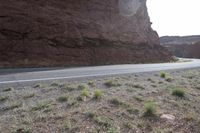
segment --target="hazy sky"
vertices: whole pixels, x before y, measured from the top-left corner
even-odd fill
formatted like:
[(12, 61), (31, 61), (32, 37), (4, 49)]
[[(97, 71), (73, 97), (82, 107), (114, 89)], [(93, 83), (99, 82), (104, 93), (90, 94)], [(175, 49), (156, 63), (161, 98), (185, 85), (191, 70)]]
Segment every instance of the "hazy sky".
[(149, 15), (152, 23), (152, 28), (158, 32), (159, 36), (170, 35), (178, 35), (182, 36), (187, 35), (200, 35), (200, 0), (147, 0), (147, 3)]

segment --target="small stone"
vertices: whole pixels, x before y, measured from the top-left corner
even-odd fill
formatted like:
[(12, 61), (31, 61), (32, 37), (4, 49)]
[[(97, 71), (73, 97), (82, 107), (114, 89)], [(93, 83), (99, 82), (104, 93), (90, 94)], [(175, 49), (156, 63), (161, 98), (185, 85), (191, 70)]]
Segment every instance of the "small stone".
[(163, 114), (163, 116), (162, 114), (160, 118), (162, 119), (166, 119), (171, 121), (175, 120), (175, 116), (174, 116), (170, 114)]
[(83, 98), (84, 103), (86, 100), (87, 102), (87, 97), (85, 95)]

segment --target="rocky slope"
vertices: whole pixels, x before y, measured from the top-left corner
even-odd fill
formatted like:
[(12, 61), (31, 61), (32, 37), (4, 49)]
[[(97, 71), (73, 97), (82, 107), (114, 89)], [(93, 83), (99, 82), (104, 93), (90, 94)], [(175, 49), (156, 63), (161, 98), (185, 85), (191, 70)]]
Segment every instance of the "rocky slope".
[(171, 56), (166, 49), (159, 45), (159, 39), (157, 33), (151, 29), (151, 24), (148, 15), (146, 5), (146, 0), (63, 0), (16, 0), (0, 0), (0, 67), (18, 67), (53, 66), (69, 66), (92, 65), (127, 63), (157, 62), (170, 60)]
[(200, 58), (200, 51), (199, 53), (200, 49), (200, 42), (196, 42), (198, 43), (190, 44), (185, 44), (179, 45), (181, 44), (175, 44), (165, 45), (169, 50), (170, 51), (175, 55), (178, 57), (191, 58)]
[(173, 44), (171, 45), (176, 44), (193, 44), (200, 41), (200, 35), (197, 35), (193, 36), (182, 36), (184, 37), (178, 36), (164, 36), (160, 38), (160, 40), (161, 44), (166, 45), (168, 45)]
[(177, 37), (173, 37), (167, 36), (169, 37), (161, 37), (160, 39), (161, 45), (162, 45), (168, 48), (169, 50), (170, 51), (175, 55), (179, 57), (192, 58), (200, 58), (200, 36), (193, 36)]

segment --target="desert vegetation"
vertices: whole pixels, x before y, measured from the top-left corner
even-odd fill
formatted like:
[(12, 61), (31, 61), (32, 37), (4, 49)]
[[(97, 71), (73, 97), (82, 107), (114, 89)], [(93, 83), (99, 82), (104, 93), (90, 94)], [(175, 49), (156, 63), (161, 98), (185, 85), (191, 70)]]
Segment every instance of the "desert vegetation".
[(50, 83), (33, 83), (29, 85), (15, 87), (15, 86), (0, 87), (0, 131), (4, 131), (4, 133), (36, 133), (40, 132), (44, 133), (55, 132), (66, 132), (75, 133), (79, 132), (96, 133), (126, 133), (130, 132), (147, 133), (198, 133), (200, 130), (200, 114), (199, 110), (200, 106), (200, 91), (199, 87), (200, 81), (200, 69), (195, 69), (191, 70), (186, 70), (133, 74), (109, 77), (90, 79), (79, 81), (72, 81), (68, 80), (60, 82), (61, 81), (53, 81)]

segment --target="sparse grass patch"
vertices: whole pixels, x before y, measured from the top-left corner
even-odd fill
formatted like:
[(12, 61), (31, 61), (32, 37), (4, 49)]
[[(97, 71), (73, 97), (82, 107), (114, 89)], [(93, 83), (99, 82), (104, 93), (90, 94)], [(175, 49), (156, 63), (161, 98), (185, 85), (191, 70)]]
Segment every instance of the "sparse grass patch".
[(88, 84), (89, 86), (94, 87), (95, 85), (94, 81), (89, 81)]
[(120, 84), (115, 80), (109, 80), (104, 83), (107, 87), (111, 88), (109, 87), (114, 87), (121, 86), (121, 84)]
[(64, 95), (57, 98), (59, 99), (56, 99), (60, 102), (64, 102), (68, 101), (68, 96)]
[(8, 100), (10, 98), (7, 96), (0, 96), (0, 102), (2, 102)]
[(129, 104), (125, 102), (120, 100), (121, 99), (114, 98), (110, 100), (110, 103), (116, 106), (129, 107), (131, 106)]
[(126, 91), (129, 92), (133, 92), (136, 91), (132, 88), (127, 88)]
[(68, 102), (67, 102), (70, 107), (78, 106), (79, 105), (77, 100), (73, 97), (69, 97)]
[(104, 93), (100, 90), (95, 90), (94, 94), (94, 98), (97, 99), (98, 99), (102, 98), (103, 94)]
[(52, 81), (51, 86), (59, 86), (59, 83), (57, 82), (53, 82)]
[(150, 83), (155, 83), (155, 81), (150, 78), (149, 78), (146, 80), (152, 82)]
[(114, 105), (117, 105), (118, 106), (122, 104), (122, 103), (119, 99), (115, 98), (114, 98), (110, 100), (110, 103)]
[[(66, 132), (73, 133), (77, 132), (94, 133), (126, 133), (130, 132), (161, 133), (169, 133), (182, 131), (190, 133), (200, 131), (199, 105), (200, 99), (200, 91), (197, 87), (200, 83), (200, 69), (196, 70), (196, 68), (193, 70), (189, 70), (196, 74), (195, 78), (190, 79), (182, 77), (188, 70), (181, 70), (165, 71), (167, 74), (165, 78), (160, 78), (160, 72), (142, 73), (138, 74), (140, 77), (135, 78), (134, 74), (121, 75), (120, 78), (115, 77), (111, 78), (93, 78), (66, 80), (55, 80), (51, 82), (36, 82), (42, 84), (42, 88), (33, 88), (34, 84), (19, 84), (18, 86), (10, 85), (1, 88), (0, 97), (0, 124), (3, 132), (12, 132), (24, 133), (24, 127), (31, 127), (32, 132), (48, 132), (53, 130), (56, 132)], [(181, 87), (185, 92), (185, 96), (182, 98), (171, 93), (176, 89)], [(122, 86), (108, 88), (104, 83), (110, 79)], [(10, 92), (3, 92), (3, 89), (11, 86), (15, 88), (15, 90)], [(172, 81), (166, 81), (171, 77), (175, 79)], [(59, 85), (53, 83), (54, 81), (58, 81)], [(154, 76), (155, 73), (159, 73), (157, 77)], [(164, 129), (171, 128), (171, 131), (166, 130)], [(92, 87), (95, 81), (95, 87)], [(20, 102), (19, 106), (15, 105)], [(47, 91), (51, 89), (54, 91)]]
[(165, 79), (167, 82), (172, 82), (174, 79), (171, 77), (169, 77)]
[(35, 83), (34, 88), (41, 88), (42, 85), (40, 84), (36, 84)]
[(124, 126), (129, 129), (133, 129), (134, 127), (134, 126), (131, 122), (128, 122), (124, 123)]
[(140, 102), (144, 101), (144, 98), (141, 96), (135, 96), (134, 98), (138, 101)]
[(50, 107), (51, 104), (50, 103), (52, 102), (48, 101), (41, 101), (41, 102), (36, 105), (37, 106), (32, 107), (32, 110), (35, 111), (42, 110)]
[(185, 91), (181, 88), (176, 87), (176, 89), (175, 87), (172, 91), (172, 95), (179, 97), (184, 97), (185, 95)]
[(22, 103), (20, 102), (15, 102), (11, 103), (8, 103), (10, 104), (2, 108), (3, 111), (12, 110), (16, 108), (18, 108), (22, 106)]
[(145, 103), (144, 107), (145, 109), (144, 116), (155, 116), (155, 114), (157, 109), (157, 105), (153, 102), (149, 102)]
[(166, 78), (166, 73), (165, 72), (161, 72), (160, 75), (161, 78)]
[(78, 89), (81, 90), (89, 89), (89, 87), (87, 85), (83, 84), (79, 85), (78, 84)]
[(127, 111), (130, 115), (131, 114), (138, 115), (139, 114), (139, 110), (134, 108), (128, 108)]
[(111, 127), (105, 132), (108, 133), (120, 133), (119, 129), (115, 127)]
[(144, 87), (138, 84), (132, 86), (135, 88), (144, 89), (146, 89)]
[(96, 112), (90, 111), (86, 113), (86, 116), (90, 118), (93, 118), (98, 116)]
[(70, 130), (72, 127), (71, 121), (70, 120), (66, 120), (63, 125), (63, 128), (66, 130)]
[(107, 129), (111, 127), (112, 127), (112, 121), (106, 117), (100, 116), (96, 116), (98, 117), (94, 117), (95, 122), (101, 126)]
[(31, 98), (35, 96), (35, 93), (31, 93), (24, 95), (24, 97), (22, 98), (26, 99)]
[(91, 118), (93, 119), (95, 123), (96, 123), (100, 126), (102, 127), (100, 128), (106, 130), (106, 133), (120, 133), (119, 129), (113, 126), (113, 121), (108, 118), (103, 116), (99, 116), (95, 114), (93, 114)]
[(11, 133), (31, 133), (32, 132), (31, 129), (32, 128), (26, 127), (22, 128), (17, 129), (13, 132)]
[(154, 128), (152, 132), (150, 133), (172, 133), (174, 132), (170, 129), (164, 129), (158, 128)]
[(82, 96), (89, 97), (89, 90), (88, 89), (84, 89), (82, 92)]
[(3, 92), (13, 91), (15, 89), (13, 87), (10, 87), (3, 89)]
[(184, 119), (187, 121), (192, 121), (198, 119), (198, 115), (196, 113), (192, 112), (189, 112), (184, 115)]
[(74, 85), (68, 84), (64, 84), (62, 88), (69, 91), (73, 91), (74, 90), (78, 88)]

